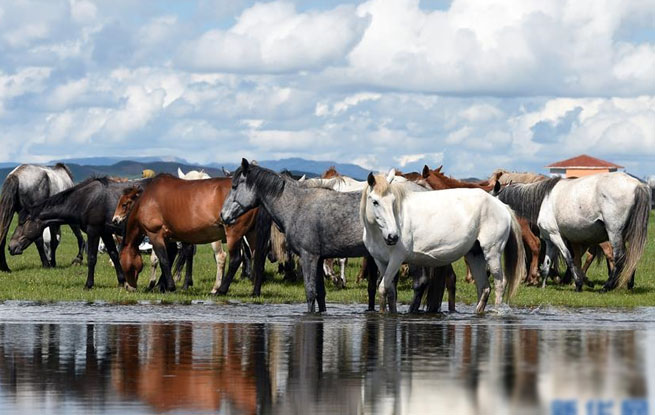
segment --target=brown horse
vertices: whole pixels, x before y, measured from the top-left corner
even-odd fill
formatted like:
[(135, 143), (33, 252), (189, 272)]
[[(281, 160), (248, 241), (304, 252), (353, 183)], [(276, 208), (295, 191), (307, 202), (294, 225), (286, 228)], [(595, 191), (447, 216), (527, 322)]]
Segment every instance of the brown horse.
[[(422, 172), (422, 176), (430, 185), (433, 189), (438, 190), (457, 188), (479, 188), (488, 192), (494, 188), (495, 180), (491, 180), (485, 185), (461, 181), (445, 175), (441, 171), (442, 166), (434, 170), (430, 170), (426, 164)], [(529, 221), (517, 215), (517, 220), (521, 227), (523, 242), (528, 248), (531, 254), (530, 265), (529, 271), (526, 278), (528, 285), (539, 285), (539, 273), (538, 269), (541, 244), (539, 238), (532, 232)], [(467, 264), (467, 273), (466, 282), (474, 282)], [(492, 177), (497, 180), (496, 176)]]
[(165, 174), (156, 177), (146, 188), (140, 196), (135, 192), (124, 194), (117, 206), (117, 217), (132, 209), (128, 216), (124, 242), (120, 257), (121, 266), (126, 273), (127, 283), (132, 287), (136, 287), (137, 278), (143, 266), (138, 247), (144, 236), (148, 236), (159, 260), (163, 276), (159, 286), (162, 291), (175, 291), (175, 285), (171, 272), (171, 264), (176, 241), (192, 244), (205, 244), (220, 240), (226, 240), (230, 254), (230, 265), (226, 277), (221, 282), (218, 278), (211, 292), (225, 294), (241, 260), (241, 239), (245, 235), (250, 245), (254, 246), (256, 239), (255, 227), (256, 209), (240, 217), (232, 226), (225, 226), (220, 219), (220, 213), (224, 201), (231, 188), (231, 178), (216, 178), (201, 180), (184, 180)]

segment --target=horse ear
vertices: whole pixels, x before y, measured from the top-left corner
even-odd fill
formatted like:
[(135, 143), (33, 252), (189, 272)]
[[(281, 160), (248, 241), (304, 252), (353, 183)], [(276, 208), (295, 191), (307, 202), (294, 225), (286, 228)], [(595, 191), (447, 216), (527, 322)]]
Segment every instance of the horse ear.
[(244, 158), (242, 158), (241, 166), (243, 171), (246, 172), (248, 171), (249, 165), (248, 161)]
[(436, 170), (435, 168), (435, 172), (440, 173), (443, 166), (444, 165), (440, 165)]
[(387, 182), (390, 183), (393, 181), (396, 175), (395, 169), (393, 167), (389, 172), (386, 179), (387, 179)]
[(298, 182), (304, 182), (306, 179), (306, 175), (302, 174), (304, 175), (302, 176), (298, 179)]
[(372, 172), (370, 172), (367, 178), (367, 182), (370, 187), (374, 187), (376, 183), (376, 181), (375, 177)]
[(184, 174), (180, 167), (178, 167), (177, 170), (178, 178), (183, 179), (185, 175)]
[(425, 179), (427, 179), (430, 173), (430, 169), (429, 169), (428, 165), (424, 165), (424, 167), (422, 171), (422, 177)]
[(501, 185), (499, 181), (496, 181), (495, 185), (494, 183), (493, 193), (497, 195), (501, 188)]

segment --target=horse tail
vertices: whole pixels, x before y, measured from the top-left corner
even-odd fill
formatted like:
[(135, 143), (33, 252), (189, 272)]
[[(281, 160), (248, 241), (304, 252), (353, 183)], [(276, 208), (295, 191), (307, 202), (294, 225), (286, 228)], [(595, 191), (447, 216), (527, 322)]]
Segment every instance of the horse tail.
[(0, 192), (0, 271), (10, 272), (10, 271), (6, 261), (5, 250), (4, 251), (7, 236), (11, 222), (17, 206), (18, 199), (19, 179), (14, 175), (10, 175), (6, 179)]
[(527, 274), (527, 270), (525, 258), (525, 250), (523, 242), (521, 229), (514, 213), (508, 206), (507, 208), (511, 216), (511, 224), (509, 236), (504, 250), (505, 258), (505, 275), (507, 279), (506, 291), (508, 300), (514, 296), (520, 284), (525, 278)]
[(284, 262), (286, 255), (286, 246), (285, 235), (278, 229), (277, 225), (273, 224), (271, 230), (271, 249), (277, 261)]
[(647, 185), (641, 184), (637, 187), (633, 205), (626, 224), (623, 230), (623, 240), (629, 244), (626, 250), (624, 266), (619, 278), (619, 287), (625, 285), (631, 277), (637, 266), (637, 264), (643, 253), (647, 239), (647, 228), (649, 219), (651, 199), (651, 192)]

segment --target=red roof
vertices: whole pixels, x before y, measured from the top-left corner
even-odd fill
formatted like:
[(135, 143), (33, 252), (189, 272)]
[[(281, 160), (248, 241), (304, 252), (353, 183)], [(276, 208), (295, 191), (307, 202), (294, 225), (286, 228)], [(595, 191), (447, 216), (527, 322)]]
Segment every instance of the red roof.
[(581, 155), (576, 157), (553, 163), (545, 167), (548, 168), (571, 168), (594, 169), (619, 168), (624, 168), (622, 166), (586, 155)]

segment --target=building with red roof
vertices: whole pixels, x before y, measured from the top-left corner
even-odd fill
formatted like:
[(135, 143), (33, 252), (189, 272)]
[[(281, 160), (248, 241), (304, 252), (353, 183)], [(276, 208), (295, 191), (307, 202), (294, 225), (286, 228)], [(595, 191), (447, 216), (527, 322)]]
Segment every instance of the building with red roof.
[(599, 173), (614, 172), (624, 167), (619, 165), (587, 155), (582, 155), (553, 163), (545, 167), (550, 169), (551, 176), (560, 176), (570, 178), (580, 177)]

